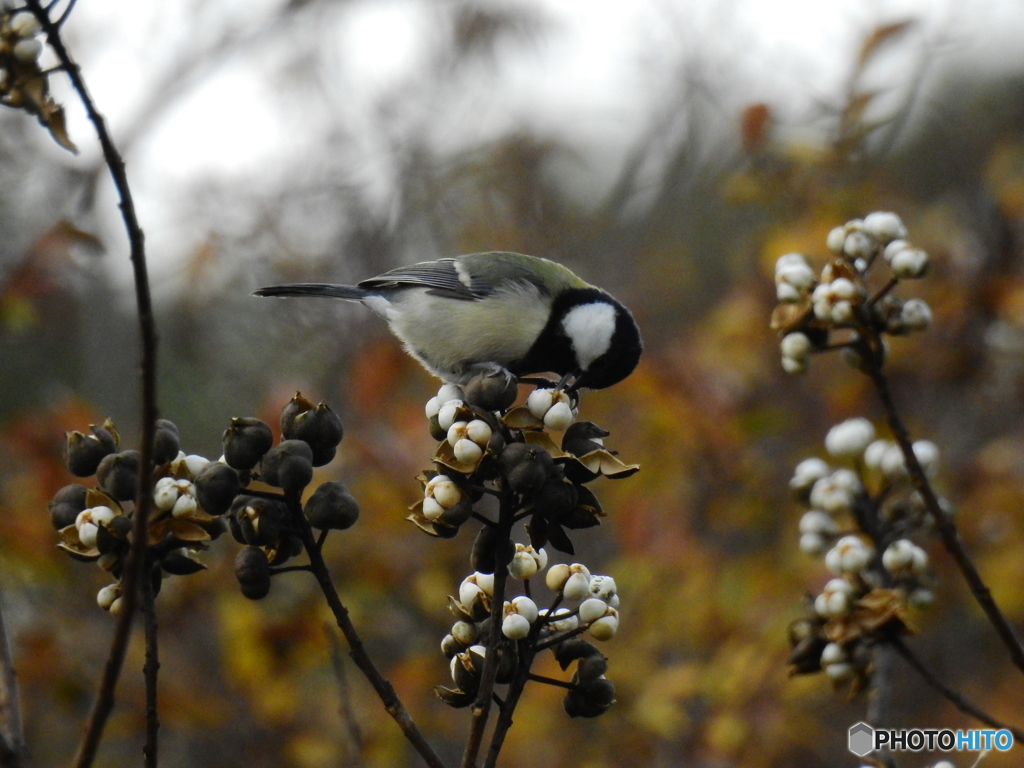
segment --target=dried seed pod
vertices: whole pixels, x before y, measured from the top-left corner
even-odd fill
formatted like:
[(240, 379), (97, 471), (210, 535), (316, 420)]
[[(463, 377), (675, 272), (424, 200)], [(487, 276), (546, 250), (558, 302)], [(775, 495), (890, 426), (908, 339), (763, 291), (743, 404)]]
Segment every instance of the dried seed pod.
[(453, 506), (444, 510), (439, 517), (438, 520), (444, 524), (451, 526), (459, 527), (469, 520), (472, 515), (473, 509), (473, 501), (467, 496)]
[(341, 530), (349, 528), (357, 521), (360, 512), (358, 503), (342, 482), (335, 481), (322, 483), (307, 501), (303, 509), (312, 527), (322, 530), (332, 529)]
[(135, 500), (138, 494), (138, 485), (141, 461), (141, 456), (138, 451), (128, 450), (121, 453), (107, 455), (100, 463), (96, 471), (97, 480), (102, 488), (113, 498), (118, 501)]
[(272, 447), (273, 435), (269, 425), (259, 419), (252, 417), (236, 418), (232, 419), (230, 425), (223, 435), (222, 442), (226, 464), (237, 470), (249, 470), (255, 467), (265, 453)]
[(581, 683), (587, 683), (596, 680), (604, 675), (608, 668), (608, 662), (606, 657), (598, 653), (599, 654), (590, 655), (580, 659), (575, 675)]
[(531, 495), (539, 491), (550, 474), (553, 470), (553, 461), (549, 453), (542, 448), (524, 443), (511, 443), (503, 449), (499, 461), (502, 474), (513, 491), (522, 495)]
[(506, 371), (502, 370), (484, 372), (471, 379), (465, 389), (465, 399), (469, 403), (490, 412), (505, 411), (514, 403), (518, 395), (518, 388), (516, 379)]
[(291, 558), (299, 554), (303, 551), (303, 543), (301, 538), (297, 534), (285, 532), (280, 535), (277, 547), (273, 550), (273, 555), (270, 559), (270, 564), (274, 566), (281, 565)]
[[(479, 531), (471, 549), (470, 560), (471, 567), (476, 572), (487, 574), (494, 574), (496, 566), (496, 551), (499, 545), (499, 536), (495, 527), (485, 524)], [(511, 561), (515, 554), (515, 546), (513, 542), (505, 541), (507, 546), (505, 564)]]
[(435, 694), (446, 704), (454, 708), (463, 708), (468, 706), (474, 702), (476, 694), (455, 689), (451, 689), (439, 685), (434, 688)]
[(177, 426), (171, 421), (164, 419), (158, 419), (156, 425), (153, 449), (154, 453), (153, 458), (155, 465), (159, 466), (171, 461), (177, 457), (179, 452), (179, 434)]
[(587, 682), (577, 682), (575, 674), (573, 681), (577, 685), (563, 698), (563, 706), (567, 714), (571, 717), (581, 717), (590, 718), (599, 716), (608, 710), (615, 700), (615, 689), (611, 681), (604, 678), (600, 678)]
[(313, 451), (306, 442), (292, 439), (283, 441), (265, 454), (260, 464), (262, 479), (269, 484), (281, 488), (287, 493), (300, 493), (311, 480), (313, 472)]
[(593, 451), (603, 449), (603, 438), (608, 437), (610, 433), (592, 422), (586, 421), (580, 421), (569, 427), (565, 432), (562, 442), (562, 450), (577, 456), (583, 456)]
[(198, 475), (195, 480), (197, 499), (203, 510), (212, 515), (219, 515), (229, 510), (241, 487), (241, 482), (237, 471), (227, 465), (216, 462), (211, 462)]
[[(278, 502), (263, 498), (240, 496), (232, 506), (231, 512), (238, 525), (242, 543), (257, 546), (278, 547), (282, 524), (288, 511)], [(239, 500), (245, 501), (239, 505)]]
[(550, 477), (545, 482), (535, 497), (534, 502), (534, 514), (542, 514), (552, 521), (558, 521), (563, 515), (567, 515), (576, 507), (578, 499), (576, 488), (573, 484), (555, 477)]
[(235, 564), (235, 575), (240, 585), (242, 594), (248, 598), (255, 600), (263, 598), (269, 593), (271, 578), (269, 562), (265, 553), (257, 547), (250, 546), (241, 550), (236, 557)]
[(281, 413), (281, 427), (282, 435), (285, 440), (302, 440), (310, 446), (313, 455), (312, 460), (313, 466), (323, 466), (333, 459), (337, 447), (342, 440), (344, 431), (340, 418), (324, 402), (315, 406), (297, 392)]
[(164, 571), (172, 575), (177, 575), (181, 576), (190, 575), (206, 569), (206, 566), (202, 563), (189, 557), (181, 552), (173, 551), (163, 557), (160, 564)]
[(579, 637), (572, 637), (558, 644), (554, 649), (554, 655), (562, 670), (566, 670), (573, 661), (592, 657), (605, 658), (598, 648), (588, 641)]
[(96, 435), (86, 435), (78, 431), (67, 432), (64, 448), (64, 463), (69, 472), (78, 477), (87, 477), (94, 474), (103, 458), (113, 452), (108, 440), (100, 438)]
[(454, 637), (452, 634), (449, 634), (442, 640), (441, 647), (442, 652), (446, 658), (450, 659), (458, 653), (462, 652), (467, 646)]
[(86, 508), (86, 496), (88, 492), (85, 486), (76, 483), (65, 486), (58, 491), (48, 505), (52, 524), (57, 531), (75, 523), (78, 514)]

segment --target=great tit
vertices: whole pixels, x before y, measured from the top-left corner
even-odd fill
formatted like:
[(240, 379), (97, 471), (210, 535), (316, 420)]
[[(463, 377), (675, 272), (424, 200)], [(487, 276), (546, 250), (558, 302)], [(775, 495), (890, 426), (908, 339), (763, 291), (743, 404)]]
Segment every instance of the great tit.
[(388, 321), (391, 331), (403, 342), (407, 351), (433, 374), (447, 382), (462, 385), (480, 371), (502, 368), (517, 376), (550, 372), (561, 375), (563, 387), (598, 389), (609, 387), (628, 376), (638, 363), (642, 348), (639, 330), (630, 312), (608, 293), (582, 280), (567, 268), (547, 259), (509, 252), (485, 252), (408, 265), (360, 282), (357, 286), (303, 283), (264, 287), (253, 295), (278, 297), (299, 296), (326, 297), (360, 302)]

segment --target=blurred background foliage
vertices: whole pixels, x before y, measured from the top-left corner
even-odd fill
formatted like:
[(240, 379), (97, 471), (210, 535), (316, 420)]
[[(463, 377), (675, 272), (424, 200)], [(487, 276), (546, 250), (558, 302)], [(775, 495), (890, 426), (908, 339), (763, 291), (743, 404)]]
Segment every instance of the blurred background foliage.
[[(280, 87), (292, 109), (327, 111), (314, 151), (266, 172), (267, 184), (201, 179), (157, 223), (184, 227), (195, 247), (171, 268), (158, 268), (162, 413), (179, 425), (185, 450), (215, 458), (229, 417), (255, 414), (276, 425), (278, 411), (296, 389), (339, 410), (348, 432), (337, 459), (317, 474), (347, 482), (364, 509), (357, 527), (330, 537), (325, 553), (357, 625), (410, 709), (447, 760), (460, 754), (468, 718), (435, 700), (431, 687), (448, 679), (438, 644), (451, 621), (444, 604), (466, 572), (468, 540), (430, 541), (403, 519), (433, 448), (421, 409), (436, 387), (369, 313), (338, 303), (257, 301), (247, 294), (258, 285), (294, 280), (354, 281), (404, 262), (479, 250), (516, 250), (555, 258), (613, 292), (637, 314), (648, 348), (639, 370), (621, 386), (585, 396), (581, 412), (613, 432), (609, 444), (644, 468), (631, 479), (594, 486), (609, 516), (602, 527), (576, 536), (583, 561), (617, 579), (622, 597), (622, 629), (607, 648), (619, 703), (598, 721), (571, 721), (562, 714), (558, 689), (528, 687), (503, 758), (507, 766), (856, 766), (846, 749), (846, 728), (863, 716), (865, 700), (845, 701), (821, 676), (788, 679), (786, 626), (828, 578), (820, 562), (801, 555), (787, 480), (797, 460), (818, 453), (829, 425), (857, 414), (882, 424), (868, 381), (834, 357), (819, 358), (802, 378), (783, 374), (768, 319), (775, 298), (770, 274), (777, 255), (797, 249), (822, 260), (828, 229), (872, 210), (895, 210), (933, 258), (932, 274), (913, 288), (936, 310), (933, 330), (892, 344), (893, 386), (914, 436), (934, 440), (944, 451), (939, 490), (955, 502), (963, 536), (998, 600), (1019, 627), (1024, 619), (1024, 445), (1022, 391), (1024, 372), (1024, 75), (948, 67), (922, 91), (919, 72), (898, 71), (884, 90), (864, 80), (877, 54), (907, 43), (907, 24), (881, 25), (866, 34), (842, 96), (819, 110), (814, 138), (781, 123), (771, 102), (726, 109), (714, 71), (689, 58), (678, 74), (676, 95), (635, 120), (646, 128), (609, 185), (580, 192), (584, 154), (565, 134), (522, 127), (479, 143), (437, 142), (429, 130), (469, 76), (498, 66), (495, 50), (529, 46), (546, 32), (544, 17), (511, 4), (431, 4), (430, 63), (364, 115), (347, 110), (327, 39), (304, 38), (335, 6), (325, 0), (292, 0), (253, 28), (195, 37), (195, 51), (154, 84), (121, 135), (130, 160), (180, 92), (197, 87), (219, 61), (276, 38)], [(0, 114), (0, 597), (14, 636), (29, 742), (37, 766), (63, 764), (72, 753), (107, 649), (111, 623), (93, 599), (106, 576), (58, 553), (45, 503), (70, 478), (59, 461), (62, 433), (113, 417), (129, 445), (137, 433), (137, 334), (131, 302), (107, 265), (123, 256), (122, 236), (97, 206), (108, 201), (102, 168), (71, 164), (45, 146), (47, 136), (24, 114)], [(298, 573), (276, 578), (270, 598), (255, 604), (240, 596), (230, 569), (237, 545), (220, 538), (205, 556), (208, 572), (166, 582), (160, 597), (162, 762), (167, 766), (401, 766), (418, 764), (354, 668), (339, 688), (322, 624), (329, 618), (312, 579)], [(940, 675), (999, 718), (1024, 723), (1020, 680), (942, 550), (928, 546), (941, 578), (937, 602), (912, 644)], [(141, 642), (132, 646), (100, 764), (135, 765), (142, 745)], [(899, 726), (975, 727), (900, 665), (895, 710)], [(341, 698), (354, 710), (365, 747), (358, 757), (338, 709)], [(378, 172), (394, 183), (386, 204), (365, 177)], [(1020, 747), (985, 759), (994, 768), (1019, 761)], [(384, 159), (369, 167), (368, 144)], [(919, 754), (899, 764), (926, 765)], [(552, 659), (537, 671), (556, 675)]]

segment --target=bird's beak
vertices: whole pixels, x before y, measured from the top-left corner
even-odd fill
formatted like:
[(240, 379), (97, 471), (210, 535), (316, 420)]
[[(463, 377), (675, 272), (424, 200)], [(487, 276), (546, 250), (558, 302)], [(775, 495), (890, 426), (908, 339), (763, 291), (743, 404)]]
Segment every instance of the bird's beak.
[(560, 380), (555, 389), (559, 391), (564, 390), (571, 393), (575, 392), (578, 385), (579, 380), (582, 376), (584, 372), (578, 368), (577, 370), (567, 373)]

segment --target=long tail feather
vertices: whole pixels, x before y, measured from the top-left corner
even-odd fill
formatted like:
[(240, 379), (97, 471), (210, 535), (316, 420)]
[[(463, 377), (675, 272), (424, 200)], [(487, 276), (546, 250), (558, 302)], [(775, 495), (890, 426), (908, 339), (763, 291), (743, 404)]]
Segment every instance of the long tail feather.
[(254, 292), (253, 296), (268, 297), (316, 297), (333, 298), (354, 301), (361, 301), (371, 293), (356, 286), (309, 283), (299, 283), (265, 287)]

